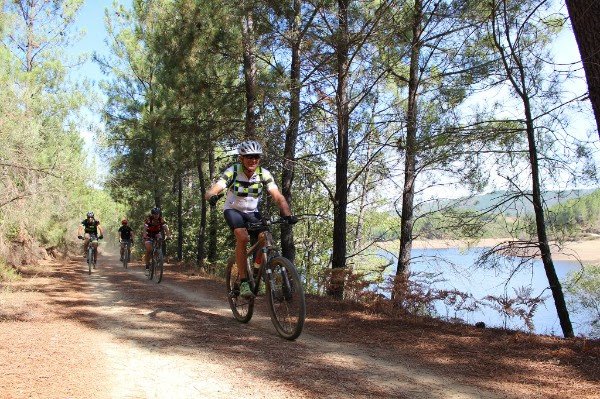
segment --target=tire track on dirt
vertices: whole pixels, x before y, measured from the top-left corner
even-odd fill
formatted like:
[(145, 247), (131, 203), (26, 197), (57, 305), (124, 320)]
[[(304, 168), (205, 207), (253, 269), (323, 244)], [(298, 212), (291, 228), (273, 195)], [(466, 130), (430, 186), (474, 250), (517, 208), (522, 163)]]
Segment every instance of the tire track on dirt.
[[(176, 393), (175, 397), (192, 397), (201, 393), (203, 397), (229, 397), (239, 391), (250, 397), (261, 397), (261, 391), (270, 391), (270, 397), (304, 397), (304, 390), (292, 390), (288, 387), (277, 396), (277, 385), (253, 391), (252, 379), (243, 378), (238, 374), (245, 374), (235, 363), (222, 358), (216, 359), (212, 350), (205, 352), (200, 348), (188, 349), (188, 355), (171, 355), (129, 345), (113, 344), (106, 347), (105, 354), (120, 371), (115, 386), (119, 388), (114, 392), (120, 397), (164, 397), (165, 393)], [(293, 345), (306, 354), (311, 363), (334, 367), (355, 374), (363, 375), (363, 385), (371, 387), (363, 392), (356, 392), (356, 387), (349, 387), (349, 397), (369, 397), (376, 393), (382, 397), (447, 399), (504, 398), (508, 397), (457, 383), (451, 378), (438, 375), (430, 370), (399, 360), (394, 362), (376, 357), (358, 346), (331, 342), (324, 337), (304, 333)], [(137, 267), (126, 270), (114, 265), (117, 261), (113, 259), (104, 271), (113, 274), (125, 274), (146, 286), (148, 290), (156, 292), (157, 296), (167, 296), (183, 306), (190, 306), (203, 315), (213, 315), (221, 322), (254, 336), (274, 335), (274, 329), (264, 309), (257, 310), (250, 324), (239, 324), (233, 318), (224, 297), (219, 299), (208, 293), (192, 290), (176, 281), (170, 281), (167, 267), (163, 281), (157, 285), (147, 280)], [(164, 326), (149, 324), (147, 319), (166, 310), (160, 305), (150, 306), (133, 313), (115, 306), (115, 297), (101, 294), (97, 299), (105, 304), (107, 312), (117, 316), (140, 319), (134, 322), (137, 326), (127, 334), (140, 334), (139, 329), (150, 330), (148, 340), (159, 331), (164, 330)], [(94, 291), (120, 293), (103, 279), (96, 278), (91, 280)], [(328, 385), (331, 389), (329, 397), (343, 397), (344, 387), (331, 380)], [(141, 382), (139, 371), (132, 382), (128, 370), (140, 370), (149, 364), (153, 366)], [(300, 386), (311, 385), (311, 381), (302, 377), (301, 373), (295, 377)], [(122, 323), (117, 323), (108, 330), (123, 329)], [(168, 387), (161, 386), (161, 381), (168, 381)], [(234, 378), (226, 378), (233, 371)], [(243, 352), (246, 348), (242, 346), (237, 349)], [(257, 301), (266, 301), (263, 297)], [(214, 364), (215, 359), (221, 364)]]

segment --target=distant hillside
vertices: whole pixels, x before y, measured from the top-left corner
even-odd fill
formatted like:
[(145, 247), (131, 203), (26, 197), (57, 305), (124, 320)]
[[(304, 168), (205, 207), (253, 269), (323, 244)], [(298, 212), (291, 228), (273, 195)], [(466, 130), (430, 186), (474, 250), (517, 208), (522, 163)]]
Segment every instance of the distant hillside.
[[(471, 210), (480, 211), (494, 206), (500, 204), (512, 194), (506, 191), (497, 191), (488, 194), (480, 195), (467, 199), (458, 200), (460, 204), (460, 208), (466, 210)], [(574, 199), (584, 197), (596, 191), (598, 189), (575, 189), (577, 190), (559, 191), (550, 191), (543, 194), (543, 197), (546, 204), (549, 207)], [(533, 207), (530, 202), (523, 198), (519, 198), (511, 203), (506, 209), (505, 216), (513, 216), (533, 213)], [(447, 204), (454, 202), (448, 201)]]

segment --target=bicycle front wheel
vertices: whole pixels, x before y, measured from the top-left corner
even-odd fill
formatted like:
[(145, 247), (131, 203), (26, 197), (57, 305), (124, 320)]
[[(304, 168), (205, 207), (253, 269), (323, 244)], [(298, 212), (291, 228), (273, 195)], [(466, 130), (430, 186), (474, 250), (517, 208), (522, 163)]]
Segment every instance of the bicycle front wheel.
[(88, 274), (91, 274), (94, 261), (94, 255), (92, 246), (89, 243), (88, 248), (87, 256), (88, 270)]
[(163, 274), (163, 257), (162, 250), (159, 249), (154, 252), (153, 257), (152, 280), (157, 284), (161, 282)]
[(150, 263), (149, 264), (149, 268), (146, 275), (148, 279), (148, 280), (152, 280), (153, 277), (153, 273), (155, 269), (155, 263), (154, 250), (151, 255)]
[(254, 298), (244, 298), (240, 296), (240, 288), (241, 280), (239, 276), (238, 267), (235, 260), (235, 256), (229, 259), (226, 271), (226, 278), (227, 296), (230, 307), (236, 320), (245, 323), (249, 322), (253, 314), (254, 302)]
[(267, 298), (272, 322), (279, 335), (288, 340), (294, 340), (301, 334), (305, 320), (306, 308), (305, 298), (302, 284), (298, 274), (292, 263), (287, 259), (281, 256), (277, 256), (271, 260), (267, 266)]

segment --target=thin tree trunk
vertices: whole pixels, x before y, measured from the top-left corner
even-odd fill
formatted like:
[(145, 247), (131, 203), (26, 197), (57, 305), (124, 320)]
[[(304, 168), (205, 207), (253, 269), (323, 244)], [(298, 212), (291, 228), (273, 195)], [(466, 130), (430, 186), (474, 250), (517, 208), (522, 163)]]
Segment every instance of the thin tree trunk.
[[(216, 262), (217, 258), (217, 243), (218, 211), (213, 207), (210, 212), (210, 225), (209, 234), (208, 257), (208, 262), (212, 265)], [(213, 146), (209, 146), (209, 177), (210, 181), (213, 181), (215, 177), (215, 164), (214, 151)]]
[[(358, 212), (353, 248), (353, 252), (356, 253), (362, 247), (362, 233), (364, 220), (365, 216), (369, 181), (370, 177), (370, 166), (367, 166), (364, 170), (362, 178), (361, 191), (359, 202)], [(372, 154), (371, 137), (375, 128), (373, 118), (371, 120), (371, 127), (366, 139), (367, 145), (366, 159), (370, 160)]]
[(154, 199), (155, 207), (161, 208), (161, 194), (158, 183), (158, 168), (156, 156), (157, 152), (157, 134), (156, 122), (154, 118), (154, 103), (153, 86), (150, 82), (148, 86), (149, 100), (149, 115), (150, 143), (151, 177), (150, 185), (153, 187)]
[(245, 137), (251, 139), (256, 138), (256, 122), (258, 116), (256, 110), (256, 76), (257, 72), (255, 56), (254, 43), (253, 11), (251, 5), (245, 5), (245, 9), (243, 17), (242, 26), (243, 56), (243, 66), (245, 81), (246, 109), (245, 128)]
[[(540, 250), (545, 271), (554, 300), (564, 337), (574, 337), (572, 326), (561, 285), (556, 273), (552, 258), (546, 230), (542, 196), (541, 191), (539, 166), (534, 122), (526, 80), (526, 72), (521, 59), (512, 46), (507, 54), (498, 37), (503, 34), (509, 36), (508, 32), (501, 33), (496, 24), (501, 27), (504, 22), (497, 23), (496, 9), (494, 6), (492, 17), (493, 37), (495, 45), (501, 55), (501, 59), (508, 79), (516, 92), (520, 97), (524, 107), (526, 130), (530, 163), (532, 175), (532, 201), (534, 208), (538, 246)], [(516, 67), (508, 65), (507, 59), (511, 59)]]
[[(312, 289), (313, 280), (312, 276), (313, 262), (312, 262), (314, 251), (314, 240), (308, 239), (304, 248), (305, 254), (305, 262), (306, 288), (308, 290)], [(312, 224), (310, 218), (306, 222), (306, 236), (311, 238), (312, 230)]]
[(338, 0), (338, 12), (339, 36), (337, 44), (337, 87), (336, 94), (337, 128), (336, 169), (336, 188), (334, 196), (334, 224), (332, 258), (332, 269), (331, 284), (327, 293), (337, 299), (342, 299), (344, 291), (344, 272), (346, 264), (346, 243), (348, 180), (348, 165), (349, 147), (348, 140), (349, 116), (348, 93), (349, 53), (348, 10), (349, 0)]
[(535, 140), (535, 131), (528, 98), (525, 96), (524, 101), (525, 108), (530, 161), (532, 173), (533, 202), (539, 246), (545, 271), (554, 300), (563, 334), (565, 337), (569, 338), (575, 336), (573, 330), (561, 285), (554, 266), (552, 258), (546, 230), (545, 219), (542, 202), (537, 152)]
[(177, 260), (180, 261), (183, 259), (183, 243), (184, 239), (183, 232), (183, 180), (181, 172), (178, 176), (177, 187), (178, 196), (177, 215), (178, 230), (177, 253)]
[[(301, 89), (300, 74), (301, 65), (300, 58), (300, 46), (301, 42), (300, 33), (301, 8), (302, 4), (302, 0), (294, 0), (293, 13), (291, 19), (291, 34), (292, 34), (290, 84), (290, 105), (289, 114), (290, 122), (286, 133), (284, 153), (284, 160), (282, 176), (282, 193), (292, 208), (292, 185), (294, 177), (294, 171), (295, 153), (299, 127), (300, 109), (300, 93)], [(281, 235), (282, 255), (290, 260), (294, 263), (295, 257), (295, 251), (293, 231), (291, 226), (283, 224), (281, 228)]]
[(567, 7), (575, 36), (583, 64), (587, 82), (590, 100), (593, 108), (599, 136), (600, 138), (600, 31), (598, 27), (600, 26), (600, 1), (596, 0), (566, 0)]
[(412, 247), (412, 240), (414, 217), (414, 185), (416, 178), (416, 164), (418, 124), (417, 120), (418, 110), (419, 66), (419, 60), (422, 43), (421, 39), (423, 14), (422, 0), (416, 0), (414, 6), (412, 35), (411, 57), (409, 73), (409, 88), (407, 110), (407, 121), (406, 134), (404, 183), (400, 227), (401, 231), (399, 255), (396, 276), (400, 276), (409, 272)]
[(366, 210), (365, 206), (367, 199), (368, 188), (367, 186), (369, 181), (370, 173), (370, 167), (366, 167), (363, 173), (361, 192), (360, 196), (356, 227), (355, 230), (355, 238), (353, 244), (353, 252), (355, 253), (359, 251), (362, 245), (363, 240), (362, 235), (363, 226)]
[[(28, 3), (27, 12), (24, 13), (24, 17), (26, 18), (27, 33), (26, 56), (26, 71), (30, 73), (33, 69), (33, 51), (36, 46), (34, 36), (34, 14), (33, 10), (36, 5), (32, 3)], [(24, 11), (23, 6), (21, 6), (23, 11)]]
[(198, 268), (204, 268), (204, 260), (206, 257), (205, 240), (207, 216), (207, 210), (205, 197), (206, 191), (206, 184), (203, 166), (203, 160), (199, 150), (197, 156), (197, 168), (200, 187), (201, 208), (200, 221), (200, 225), (197, 237), (197, 261), (196, 263)]

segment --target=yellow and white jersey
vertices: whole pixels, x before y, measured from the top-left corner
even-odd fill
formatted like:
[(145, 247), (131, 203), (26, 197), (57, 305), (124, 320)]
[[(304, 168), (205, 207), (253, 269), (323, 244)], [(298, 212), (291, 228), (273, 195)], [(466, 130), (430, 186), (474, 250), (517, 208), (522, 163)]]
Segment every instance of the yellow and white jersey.
[(224, 209), (234, 209), (243, 212), (252, 212), (257, 211), (259, 199), (262, 193), (263, 189), (269, 190), (273, 188), (278, 188), (271, 173), (266, 169), (259, 166), (250, 178), (244, 173), (243, 168), (240, 164), (236, 163), (224, 171), (217, 182), (218, 183), (228, 188)]

